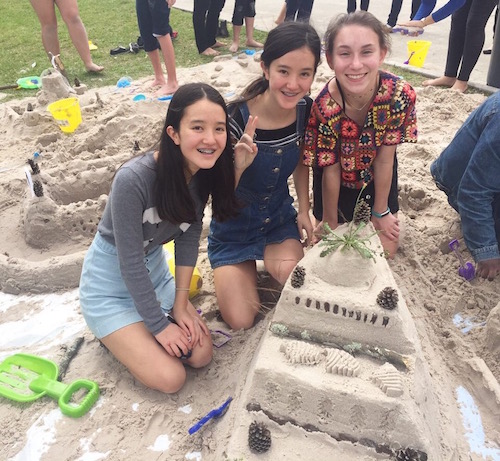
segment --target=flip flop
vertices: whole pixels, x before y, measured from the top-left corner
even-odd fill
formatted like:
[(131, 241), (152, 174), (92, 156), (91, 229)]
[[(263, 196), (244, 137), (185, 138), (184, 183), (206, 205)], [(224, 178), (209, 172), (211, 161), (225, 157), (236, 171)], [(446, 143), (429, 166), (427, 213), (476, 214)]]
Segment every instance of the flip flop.
[(91, 51), (96, 50), (99, 48), (90, 40), (88, 41), (89, 47), (89, 48)]
[(110, 50), (110, 55), (115, 55), (128, 52), (131, 50), (128, 48), (126, 48), (122, 46), (120, 46), (116, 48)]

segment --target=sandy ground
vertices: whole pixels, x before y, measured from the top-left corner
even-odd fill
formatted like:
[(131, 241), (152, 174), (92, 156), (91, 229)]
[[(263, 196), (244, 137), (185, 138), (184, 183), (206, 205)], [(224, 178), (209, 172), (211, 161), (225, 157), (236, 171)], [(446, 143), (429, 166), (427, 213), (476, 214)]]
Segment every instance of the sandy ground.
[[(220, 460), (231, 437), (233, 412), (190, 436), (187, 429), (230, 396), (237, 398), (244, 386), (249, 363), (272, 317), (271, 311), (251, 331), (231, 332), (232, 340), (215, 350), (213, 362), (203, 370), (188, 370), (189, 380), (181, 391), (170, 397), (143, 387), (111, 356), (87, 330), (78, 309), (77, 285), (82, 258), (94, 234), (115, 168), (142, 149), (150, 148), (157, 141), (168, 102), (155, 100), (148, 91), (148, 81), (136, 81), (126, 88), (104, 88), (79, 95), (83, 121), (74, 134), (63, 134), (45, 108), (55, 95), (44, 92), (37, 97), (0, 104), (0, 232), (4, 237), (0, 243), (0, 360), (20, 351), (40, 355), (63, 364), (73, 346), (78, 345), (78, 351), (69, 364), (63, 382), (85, 377), (100, 383), (101, 398), (88, 414), (76, 420), (61, 415), (56, 403), (47, 397), (25, 404), (3, 400), (0, 407), (2, 459), (29, 460), (183, 460)], [(447, 247), (451, 239), (459, 239), (462, 258), (472, 260), (463, 243), (459, 219), (430, 179), (429, 166), (454, 135), (469, 113), (485, 99), (479, 94), (457, 94), (447, 90), (418, 88), (419, 144), (399, 147), (400, 201), (406, 229), (399, 254), (389, 264), (414, 321), (433, 384), (427, 391), (436, 401), (439, 427), (444, 435), (440, 460), (499, 460), (500, 380), (500, 280), (468, 282), (458, 275), (458, 259)], [(178, 69), (181, 83), (203, 81), (214, 84), (229, 101), (260, 71), (254, 57), (244, 55), (237, 59), (222, 60), (192, 69)], [(202, 311), (212, 330), (229, 330), (217, 317), (217, 306), (206, 250), (207, 228), (205, 224), (198, 265), (203, 275), (203, 288), (193, 302)], [(44, 197), (32, 197), (26, 181), (26, 160), (40, 152), (38, 180), (43, 184)], [(473, 429), (457, 415), (463, 405), (459, 389), (466, 389), (473, 399), (482, 423)], [(278, 294), (263, 273), (262, 279), (263, 313), (275, 301)], [(330, 70), (321, 64), (312, 92), (313, 97), (330, 77)], [(132, 100), (139, 92), (146, 95), (144, 102)], [(27, 112), (28, 102), (35, 110)]]

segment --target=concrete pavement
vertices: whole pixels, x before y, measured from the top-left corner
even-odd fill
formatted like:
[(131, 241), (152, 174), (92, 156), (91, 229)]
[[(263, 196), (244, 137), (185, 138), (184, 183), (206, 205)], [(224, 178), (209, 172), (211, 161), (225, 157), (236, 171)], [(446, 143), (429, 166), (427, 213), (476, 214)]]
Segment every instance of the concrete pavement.
[[(428, 76), (439, 76), (443, 75), (448, 46), (448, 37), (450, 26), (450, 17), (440, 22), (426, 27), (424, 34), (417, 39), (427, 40), (432, 42), (424, 64), (422, 68), (410, 67), (411, 69)], [(347, 0), (315, 0), (311, 17), (311, 23), (322, 36), (331, 18), (338, 14), (347, 12)], [(256, 5), (257, 14), (255, 21), (255, 27), (260, 30), (268, 31), (275, 26), (274, 22), (283, 4), (283, 0), (257, 0)], [(386, 59), (387, 63), (399, 66), (405, 67), (404, 62), (408, 59), (407, 42), (414, 39), (398, 34), (392, 34), (392, 52)], [(496, 88), (486, 87), (486, 82), (491, 55), (481, 54), (477, 63), (471, 75), (469, 85), (488, 91), (496, 91)], [(368, 10), (385, 24), (391, 7), (392, 0), (372, 0)], [(227, 0), (221, 14), (221, 19), (231, 21), (234, 4), (234, 0)], [(485, 47), (490, 48), (493, 41), (493, 14), (486, 27), (486, 36)], [(411, 4), (410, 0), (405, 0), (398, 20), (403, 21), (409, 19)], [(193, 0), (177, 0), (174, 7), (192, 12)], [(438, 0), (436, 9), (445, 4), (447, 0)]]

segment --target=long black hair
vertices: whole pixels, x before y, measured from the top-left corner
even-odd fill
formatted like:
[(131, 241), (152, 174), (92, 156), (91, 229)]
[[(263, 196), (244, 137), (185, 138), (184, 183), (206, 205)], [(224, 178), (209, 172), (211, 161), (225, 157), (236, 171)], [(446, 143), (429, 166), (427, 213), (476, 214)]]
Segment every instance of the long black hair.
[(233, 160), (233, 153), (229, 138), (229, 128), (226, 103), (223, 98), (217, 90), (205, 83), (192, 83), (180, 86), (171, 100), (166, 117), (159, 145), (159, 152), (157, 162), (157, 177), (154, 190), (159, 218), (175, 223), (192, 222), (196, 221), (196, 211), (194, 202), (189, 192), (185, 172), (187, 167), (180, 148), (166, 132), (168, 126), (172, 126), (175, 131), (179, 132), (181, 121), (187, 108), (198, 101), (206, 99), (222, 107), (226, 116), (226, 126), (227, 136), (226, 145), (220, 157), (211, 169), (200, 169), (195, 175), (201, 200), (205, 203), (210, 195), (212, 196), (212, 214), (218, 221), (222, 221), (237, 214), (239, 207), (234, 191), (235, 187), (235, 180)]
[[(311, 51), (315, 59), (314, 71), (315, 73), (320, 62), (321, 48), (321, 41), (315, 29), (307, 23), (303, 22), (284, 22), (270, 31), (265, 42), (261, 57), (261, 61), (268, 69), (272, 62), (290, 52), (306, 47)], [(239, 102), (248, 101), (265, 92), (269, 86), (268, 80), (263, 76), (249, 84), (242, 94)]]

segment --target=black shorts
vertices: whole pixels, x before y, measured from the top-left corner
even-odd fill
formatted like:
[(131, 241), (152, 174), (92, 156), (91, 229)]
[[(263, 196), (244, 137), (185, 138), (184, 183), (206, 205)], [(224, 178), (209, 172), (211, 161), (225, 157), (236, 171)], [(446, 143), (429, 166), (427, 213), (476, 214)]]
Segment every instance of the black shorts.
[[(338, 208), (338, 222), (341, 223), (352, 220), (355, 204), (360, 192), (360, 189), (352, 189), (342, 186), (340, 190)], [(323, 168), (313, 168), (313, 216), (321, 222), (323, 214), (322, 189), (322, 180)], [(392, 213), (396, 213), (399, 211), (398, 190), (397, 156), (394, 160), (392, 179), (388, 200), (388, 205)], [(362, 196), (369, 205), (373, 207), (375, 195), (374, 181), (371, 181), (364, 190)]]

